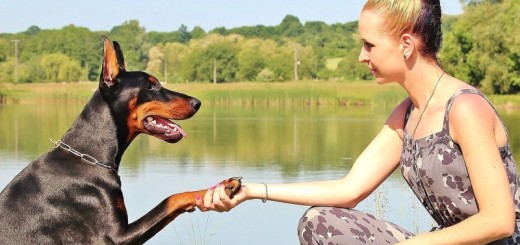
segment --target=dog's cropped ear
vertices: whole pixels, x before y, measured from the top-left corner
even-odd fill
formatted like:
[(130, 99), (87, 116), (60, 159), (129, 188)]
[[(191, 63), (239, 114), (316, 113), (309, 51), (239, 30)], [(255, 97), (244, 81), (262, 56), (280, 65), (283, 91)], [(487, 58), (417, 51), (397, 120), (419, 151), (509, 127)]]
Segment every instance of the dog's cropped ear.
[(116, 41), (113, 42), (113, 43), (116, 54), (117, 60), (119, 67), (120, 70), (126, 70), (126, 66), (123, 53), (121, 48), (118, 42)]
[(115, 85), (117, 82), (115, 78), (121, 71), (116, 50), (112, 44), (112, 43), (107, 37), (103, 36), (104, 49), (103, 50), (103, 60), (101, 76), (100, 81), (100, 87), (107, 87), (109, 88)]

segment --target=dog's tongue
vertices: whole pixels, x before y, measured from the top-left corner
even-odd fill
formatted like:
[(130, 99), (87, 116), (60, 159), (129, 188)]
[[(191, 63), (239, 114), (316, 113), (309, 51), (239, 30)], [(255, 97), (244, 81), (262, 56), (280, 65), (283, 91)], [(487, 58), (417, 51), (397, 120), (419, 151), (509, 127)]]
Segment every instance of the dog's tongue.
[(158, 125), (159, 124), (165, 126), (169, 128), (169, 132), (166, 133), (169, 134), (173, 134), (178, 132), (179, 133), (185, 138), (187, 135), (186, 133), (180, 126), (169, 120), (161, 117), (154, 117), (154, 118)]

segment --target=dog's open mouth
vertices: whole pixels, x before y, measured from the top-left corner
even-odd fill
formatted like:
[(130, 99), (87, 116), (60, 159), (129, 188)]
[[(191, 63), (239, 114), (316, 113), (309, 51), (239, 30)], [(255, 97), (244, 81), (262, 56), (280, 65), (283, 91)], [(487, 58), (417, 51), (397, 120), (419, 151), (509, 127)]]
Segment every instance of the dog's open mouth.
[(170, 143), (175, 143), (179, 141), (187, 136), (186, 132), (177, 124), (170, 120), (162, 117), (156, 116), (147, 116), (143, 122), (144, 127), (147, 129), (150, 134), (158, 138), (166, 141)]

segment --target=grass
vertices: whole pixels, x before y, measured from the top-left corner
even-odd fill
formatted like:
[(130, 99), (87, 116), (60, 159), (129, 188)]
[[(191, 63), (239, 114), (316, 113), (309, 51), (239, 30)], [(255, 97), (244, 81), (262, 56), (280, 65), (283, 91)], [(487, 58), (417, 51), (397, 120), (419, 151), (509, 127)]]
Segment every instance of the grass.
[[(188, 234), (190, 241), (186, 244), (196, 245), (200, 245), (215, 244), (216, 241), (212, 241), (212, 239), (218, 229), (221, 228), (221, 224), (216, 224), (213, 228), (208, 227), (210, 224), (210, 215), (206, 213), (206, 218), (205, 222), (201, 222), (201, 221), (197, 219), (189, 221), (185, 221), (184, 225), (185, 231), (181, 229), (178, 231), (175, 223), (172, 223), (179, 244), (184, 245), (183, 240), (179, 234), (179, 232), (184, 234)], [(204, 227), (201, 227), (201, 223), (203, 223)]]
[(343, 106), (384, 104), (389, 103), (396, 104), (398, 100), (404, 99), (404, 94), (400, 92), (398, 88), (387, 88), (379, 90), (377, 85), (365, 83), (345, 83), (323, 82), (308, 82), (272, 83), (240, 83), (218, 84), (181, 84), (171, 86), (176, 90), (185, 92), (193, 95), (201, 99), (206, 103), (216, 104), (247, 105), (268, 105), (272, 106), (293, 105), (300, 105), (315, 106), (326, 105), (331, 106), (336, 105)]
[(90, 98), (97, 87), (97, 83), (36, 83), (32, 84), (0, 84), (0, 103), (13, 103), (17, 104), (38, 103), (49, 101), (56, 102), (86, 101)]
[[(243, 105), (257, 105), (280, 106), (288, 105), (309, 106), (394, 106), (405, 98), (406, 94), (398, 85), (392, 84), (381, 86), (371, 82), (298, 81), (297, 82), (263, 83), (248, 82), (215, 84), (207, 83), (164, 84), (165, 87), (197, 97), (206, 104)], [(97, 87), (97, 83), (93, 82), (83, 83), (47, 83), (25, 84), (0, 84), (0, 103), (41, 103), (46, 101), (61, 102), (71, 102), (76, 101), (85, 102), (90, 98)], [(520, 95), (490, 95), (490, 99), (495, 105), (510, 108), (520, 108)]]
[(342, 57), (339, 57), (341, 58), (332, 58), (327, 60), (325, 65), (327, 69), (332, 70), (336, 70), (340, 62), (344, 59), (346, 58)]

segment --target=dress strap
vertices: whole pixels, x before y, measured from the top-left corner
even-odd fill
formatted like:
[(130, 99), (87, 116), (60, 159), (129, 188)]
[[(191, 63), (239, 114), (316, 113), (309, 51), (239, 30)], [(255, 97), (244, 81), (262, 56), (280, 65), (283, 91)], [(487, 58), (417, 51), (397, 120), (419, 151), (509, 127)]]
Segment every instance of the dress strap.
[(495, 113), (498, 117), (506, 134), (508, 144), (509, 142), (509, 135), (506, 127), (503, 121), (498, 112), (491, 102), (486, 98), (484, 94), (482, 94), (479, 90), (475, 89), (463, 89), (458, 91), (448, 100), (448, 101), (445, 112), (443, 124), (443, 130), (449, 134), (449, 113), (451, 109), (453, 102), (457, 96), (461, 95), (462, 94), (473, 94), (478, 95), (485, 99), (494, 111)]
[(406, 126), (410, 116), (411, 112), (413, 108), (413, 103), (410, 99), (410, 102), (406, 111), (404, 120), (403, 124), (403, 128), (405, 132), (406, 130)]

